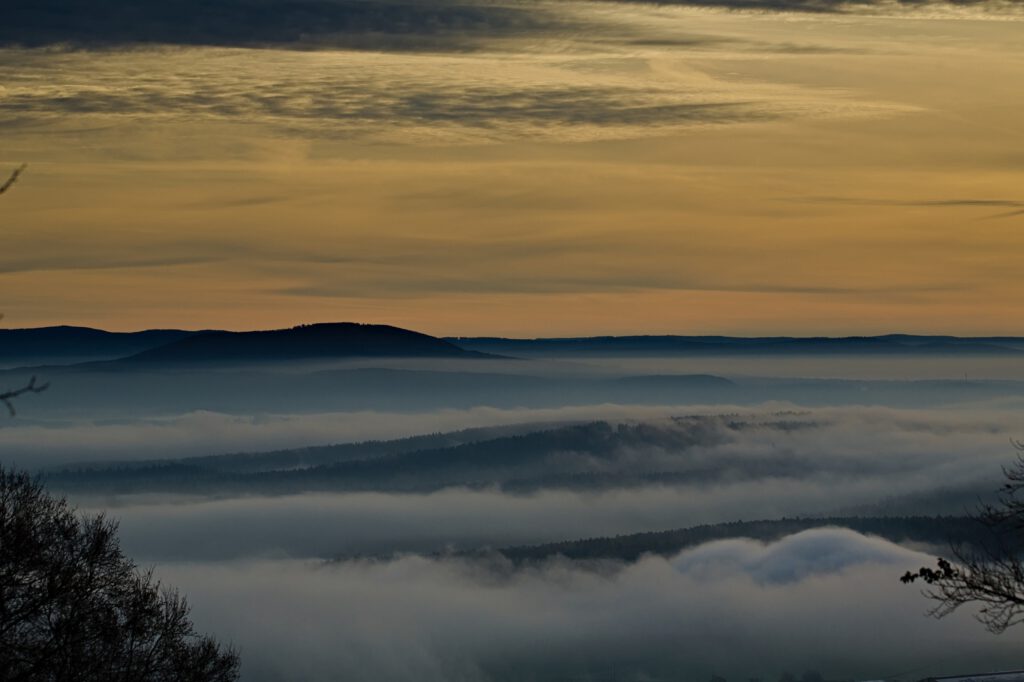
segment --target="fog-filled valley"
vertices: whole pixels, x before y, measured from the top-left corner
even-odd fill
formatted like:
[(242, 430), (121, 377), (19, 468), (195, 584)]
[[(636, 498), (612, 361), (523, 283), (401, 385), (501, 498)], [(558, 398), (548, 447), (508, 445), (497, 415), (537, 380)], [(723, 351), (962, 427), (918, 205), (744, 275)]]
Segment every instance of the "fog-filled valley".
[(0, 17), (0, 682), (1024, 682), (1024, 91), (1024, 0), (2, 0)]
[(984, 545), (987, 530), (968, 516), (995, 494), (1021, 428), (1024, 387), (1016, 355), (945, 350), (941, 353), (744, 354), (702, 357), (618, 352), (540, 357), (330, 357), (226, 360), (88, 361), (6, 370), (12, 386), (34, 374), (52, 385), (19, 401), (19, 417), (0, 428), (5, 464), (28, 466), (85, 513), (104, 512), (117, 520), (125, 552), (189, 596), (197, 626), (216, 632), (241, 650), (245, 680), (626, 680), (775, 679), (787, 673), (814, 679), (911, 679), (974, 668), (1013, 667), (1020, 658), (1014, 638), (986, 633), (966, 609), (940, 621), (926, 617), (928, 601), (898, 578), (959, 546)]

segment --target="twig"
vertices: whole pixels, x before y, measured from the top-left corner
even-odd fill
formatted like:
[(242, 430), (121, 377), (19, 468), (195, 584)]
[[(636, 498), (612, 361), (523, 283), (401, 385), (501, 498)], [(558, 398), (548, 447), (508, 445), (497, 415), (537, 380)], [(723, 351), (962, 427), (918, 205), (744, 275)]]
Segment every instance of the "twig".
[(49, 383), (41, 384), (36, 384), (36, 377), (32, 376), (28, 383), (20, 388), (0, 393), (0, 400), (7, 408), (11, 417), (16, 416), (16, 411), (13, 403), (13, 399), (27, 393), (40, 393), (44, 391), (49, 387)]
[(23, 164), (15, 169), (10, 176), (0, 187), (0, 194), (2, 194), (15, 184), (22, 172), (27, 168), (27, 164)]

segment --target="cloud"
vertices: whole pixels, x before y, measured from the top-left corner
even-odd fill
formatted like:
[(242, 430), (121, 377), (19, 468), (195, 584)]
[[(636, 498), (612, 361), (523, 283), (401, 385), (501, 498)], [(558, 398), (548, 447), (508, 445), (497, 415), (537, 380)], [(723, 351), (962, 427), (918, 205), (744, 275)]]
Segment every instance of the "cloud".
[[(158, 49), (130, 53), (33, 55), (23, 61), (23, 72), (16, 83), (6, 84), (0, 103), (0, 115), (17, 120), (53, 120), (66, 116), (139, 120), (237, 121), (267, 125), (279, 131), (335, 139), (397, 138), (409, 134), (421, 140), (476, 141), (521, 137), (533, 131), (566, 132), (574, 129), (589, 137), (604, 129), (607, 134), (621, 135), (624, 130), (766, 121), (790, 114), (801, 106), (792, 98), (750, 98), (728, 92), (649, 81), (639, 83), (582, 75), (554, 64), (525, 65), (499, 73), (492, 60), (469, 57), (412, 57), (347, 53), (312, 54), (265, 51), (256, 64), (244, 50), (174, 50)], [(130, 63), (146, 64), (153, 76), (124, 80)], [(59, 63), (70, 70), (63, 75), (50, 72)]]
[[(86, 513), (104, 510), (120, 522), (120, 535), (126, 551), (141, 561), (226, 560), (267, 557), (286, 557), (304, 559), (503, 547), (687, 527), (701, 524), (799, 515), (827, 516), (841, 507), (875, 500), (906, 489), (906, 482), (871, 479), (835, 481), (809, 479), (800, 481), (768, 478), (709, 486), (647, 487), (589, 493), (548, 490), (520, 496), (492, 490), (449, 489), (427, 494), (396, 494), (372, 492), (216, 499), (161, 495), (73, 498)], [(978, 488), (989, 491), (1000, 483), (994, 471)]]
[[(1012, 0), (655, 0), (649, 3), (645, 0), (610, 0), (620, 4), (651, 4), (664, 7), (687, 8), (698, 10), (715, 10), (756, 15), (805, 15), (817, 17), (837, 16), (841, 17), (864, 16), (894, 18), (903, 17), (922, 19), (1019, 20), (1024, 18), (1020, 5)], [(798, 46), (794, 53), (805, 52)]]
[[(861, 407), (817, 408), (803, 411), (812, 428), (785, 433), (770, 428), (729, 431), (714, 416), (721, 414), (741, 415), (743, 419), (779, 421), (771, 412), (794, 407), (786, 402), (759, 406), (701, 405), (587, 405), (535, 408), (478, 407), (400, 412), (365, 410), (300, 414), (272, 414), (242, 415), (200, 411), (180, 415), (133, 419), (96, 416), (91, 419), (36, 421), (26, 418), (0, 427), (0, 445), (4, 452), (3, 460), (41, 468), (57, 464), (87, 461), (141, 460), (241, 452), (258, 452), (344, 442), (395, 438), (476, 427), (580, 421), (649, 422), (656, 428), (674, 428), (668, 417), (707, 414), (715, 441), (706, 442), (710, 454), (732, 457), (770, 455), (784, 452), (794, 457), (849, 458), (862, 468), (868, 459), (881, 463), (901, 462), (915, 466), (923, 462), (909, 457), (952, 461), (972, 455), (998, 458), (1005, 454), (1008, 438), (1021, 436), (1018, 406), (923, 410)], [(901, 453), (903, 460), (894, 459), (889, 453)]]
[[(480, 46), (481, 42), (516, 36), (558, 35), (590, 25), (569, 20), (572, 15), (549, 2), (512, 3), (489, 0), (256, 0), (170, 0), (160, 3), (142, 3), (131, 0), (109, 0), (99, 3), (82, 0), (10, 0), (5, 7), (5, 21), (0, 27), (0, 45), (103, 48), (149, 44), (215, 46), (384, 49), (389, 50), (466, 51)], [(977, 10), (995, 12), (1012, 11), (1013, 4), (991, 0), (957, 0), (953, 3), (927, 0), (661, 0), (657, 4), (686, 7), (823, 14), (874, 11), (889, 13), (896, 11)]]
[(909, 499), (895, 514), (963, 514), (1001, 483), (999, 465), (1009, 460), (1005, 457), (981, 462), (967, 459), (956, 465), (943, 464), (900, 472), (788, 477), (767, 475), (743, 480), (607, 489), (594, 492), (548, 489), (520, 495), (491, 489), (448, 488), (430, 493), (358, 492), (224, 498), (164, 494), (72, 497), (85, 512), (106, 511), (120, 522), (122, 542), (132, 555), (145, 560), (231, 559), (278, 556), (308, 558), (475, 549), (552, 542), (686, 527), (703, 524), (793, 516), (828, 516), (866, 509), (870, 513), (889, 512), (895, 504), (878, 505), (886, 500)]
[(942, 208), (1008, 208), (1012, 210), (986, 215), (985, 218), (994, 219), (1012, 217), (1024, 214), (1024, 201), (1009, 199), (998, 199), (981, 197), (971, 198), (964, 197), (960, 198), (935, 200), (903, 200), (830, 196), (801, 198), (796, 200), (813, 203), (838, 204), (861, 206), (880, 206)]
[(148, 419), (102, 419), (79, 421), (35, 421), (24, 419), (0, 427), (0, 444), (5, 454), (2, 460), (37, 467), (86, 461), (137, 459), (155, 459), (313, 446), (333, 443), (409, 437), (419, 434), (488, 426), (617, 418), (625, 415), (663, 417), (680, 408), (662, 407), (625, 407), (616, 404), (544, 409), (502, 409), (487, 407), (395, 413), (366, 410), (307, 414), (236, 415), (205, 411)]
[[(515, 139), (577, 141), (647, 137), (696, 126), (771, 122), (779, 119), (890, 116), (917, 110), (892, 102), (864, 101), (851, 91), (816, 92), (784, 80), (739, 83), (694, 63), (669, 70), (660, 67), (661, 59), (685, 59), (698, 49), (705, 57), (734, 59), (738, 53), (821, 51), (821, 45), (802, 46), (787, 38), (780, 43), (712, 32), (679, 34), (680, 16), (663, 16), (646, 6), (536, 2), (500, 4), (432, 0), (405, 3), (382, 0), (175, 1), (156, 5), (120, 0), (97, 7), (82, 0), (50, 0), (13, 9), (14, 24), (0, 27), (0, 45), (34, 40), (42, 44), (111, 43), (116, 49), (88, 51), (10, 49), (7, 54), (16, 74), (0, 93), (0, 113), (12, 129), (65, 125), (69, 115), (78, 123), (109, 124), (144, 121), (151, 124), (238, 122), (269, 127), (279, 136), (342, 141), (464, 145)], [(66, 18), (88, 13), (88, 21), (46, 22), (35, 15), (59, 10)], [(279, 49), (313, 44), (332, 47), (324, 52)], [(121, 49), (135, 31), (144, 35), (132, 49)], [(292, 16), (310, 24), (308, 31), (288, 24)], [(252, 42), (273, 48), (258, 51), (238, 48)], [(414, 55), (403, 51), (402, 45), (422, 50)], [(107, 10), (121, 18), (105, 21)], [(133, 16), (153, 12), (152, 19)]]
[(100, 270), (142, 268), (155, 268), (186, 265), (204, 264), (215, 262), (217, 258), (189, 255), (162, 257), (130, 257), (120, 258), (95, 254), (93, 258), (87, 261), (74, 257), (69, 254), (66, 258), (58, 255), (47, 258), (9, 258), (0, 260), (0, 274), (33, 272), (59, 270)]
[[(1013, 5), (999, 0), (791, 0), (655, 0), (655, 4), (679, 6), (702, 7), (764, 12), (850, 13), (859, 13), (877, 11), (888, 14), (897, 11), (926, 11), (945, 10), (949, 12), (964, 8), (973, 8), (998, 12), (1013, 12)], [(649, 0), (615, 0), (619, 2), (646, 2)]]
[(340, 47), (345, 46), (396, 49), (467, 49), (469, 38), (490, 37), (549, 29), (556, 20), (541, 7), (481, 2), (376, 0), (214, 0), (171, 0), (157, 4), (124, 0), (109, 0), (99, 4), (85, 0), (12, 0), (5, 9), (5, 20), (0, 29), (0, 44), (30, 46), (65, 45), (100, 47), (154, 43), (175, 45)]
[(707, 580), (715, 580), (724, 574), (739, 569), (757, 583), (763, 585), (796, 583), (821, 574), (838, 573), (863, 564), (888, 564), (913, 562), (910, 551), (904, 551), (886, 543), (868, 540), (858, 533), (843, 529), (814, 529), (793, 535), (768, 545), (761, 545), (745, 540), (727, 540), (710, 543), (683, 552), (672, 560), (672, 565), (683, 574), (694, 575)]
[[(864, 511), (871, 513), (962, 513), (1001, 483), (1001, 467), (1013, 456), (1009, 438), (1019, 434), (1019, 412), (854, 408), (811, 410), (788, 418), (738, 408), (731, 417), (710, 417), (699, 430), (679, 426), (679, 435), (610, 454), (565, 451), (551, 466), (635, 474), (663, 470), (703, 472), (717, 467), (715, 476), (694, 475), (669, 485), (649, 485), (589, 492), (548, 488), (525, 494), (459, 487), (456, 476), (447, 488), (428, 493), (404, 494), (374, 491), (227, 498), (153, 494), (112, 497), (79, 495), (72, 500), (90, 511), (106, 510), (120, 521), (125, 548), (144, 560), (225, 559), (274, 556), (305, 558), (525, 544), (684, 527), (704, 523), (800, 515), (819, 516)], [(109, 424), (92, 432), (88, 429), (69, 430), (48, 445), (55, 457), (78, 444), (80, 457), (94, 459), (107, 448), (120, 448), (122, 453), (160, 455), (190, 447), (205, 453), (212, 443), (272, 447), (275, 443), (357, 439), (469, 426), (595, 418), (644, 419), (648, 430), (678, 428), (666, 415), (679, 408), (604, 406), (547, 410), (468, 410), (407, 415), (360, 413), (259, 419), (200, 414), (156, 425)], [(35, 426), (18, 435), (18, 429), (0, 429), (4, 451), (11, 454), (48, 434)], [(729, 421), (747, 425), (740, 428), (724, 428)], [(806, 545), (809, 558), (818, 550)]]
[(742, 540), (699, 547), (671, 558), (648, 557), (628, 566), (583, 567), (557, 561), (520, 570), (498, 563), (407, 556), (388, 561), (355, 561), (326, 565), (289, 561), (164, 564), (157, 572), (189, 595), (197, 625), (241, 647), (244, 680), (287, 680), (368, 679), (393, 681), (553, 679), (702, 680), (714, 673), (736, 680), (754, 676), (774, 679), (783, 672), (814, 669), (833, 679), (880, 678), (912, 667), (919, 675), (1010, 665), (1018, 653), (1013, 643), (986, 635), (965, 612), (940, 622), (922, 616), (928, 604), (915, 590), (899, 584), (899, 572), (931, 560), (887, 542), (842, 530), (824, 529), (796, 535), (768, 545)]
[(4, 109), (13, 114), (46, 112), (82, 115), (88, 114), (147, 115), (173, 112), (178, 116), (268, 119), (288, 124), (299, 124), (304, 121), (349, 122), (347, 136), (356, 136), (366, 123), (387, 121), (393, 126), (458, 124), (478, 128), (520, 124), (617, 126), (626, 125), (665, 125), (683, 123), (727, 123), (767, 120), (780, 115), (748, 102), (700, 101), (700, 95), (646, 87), (531, 86), (512, 93), (498, 85), (477, 85), (468, 90), (439, 83), (403, 83), (403, 89), (389, 91), (386, 85), (358, 76), (334, 82), (332, 91), (321, 90), (326, 83), (313, 80), (264, 82), (265, 90), (243, 93), (229, 90), (230, 84), (200, 94), (168, 92), (162, 84), (103, 92), (89, 87), (48, 95), (42, 91), (4, 98)]

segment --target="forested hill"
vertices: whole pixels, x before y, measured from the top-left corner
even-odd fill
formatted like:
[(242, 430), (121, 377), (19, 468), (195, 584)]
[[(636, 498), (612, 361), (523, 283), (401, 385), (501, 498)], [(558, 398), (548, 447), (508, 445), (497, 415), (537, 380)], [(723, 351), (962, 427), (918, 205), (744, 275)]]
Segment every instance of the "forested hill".
[(0, 329), (0, 362), (10, 366), (39, 362), (70, 362), (113, 359), (135, 354), (189, 337), (200, 332), (177, 330), (149, 330), (137, 332), (111, 332), (93, 328), (69, 326), (15, 329)]
[(514, 562), (538, 561), (557, 556), (575, 560), (618, 560), (631, 562), (646, 554), (671, 556), (687, 548), (718, 540), (748, 538), (764, 542), (771, 542), (796, 533), (815, 528), (830, 527), (846, 528), (863, 534), (879, 536), (897, 544), (924, 545), (933, 551), (946, 552), (952, 543), (975, 547), (993, 540), (992, 532), (978, 521), (967, 516), (904, 516), (900, 517), (860, 517), (786, 518), (775, 520), (741, 521), (697, 526), (673, 530), (584, 539), (530, 546), (520, 546), (501, 549), (499, 553)]
[(827, 458), (805, 458), (783, 450), (752, 458), (733, 453), (709, 454), (706, 448), (729, 441), (742, 431), (756, 430), (770, 437), (797, 429), (815, 429), (819, 424), (790, 414), (763, 419), (746, 419), (738, 417), (681, 417), (659, 423), (622, 423), (596, 422), (545, 427), (524, 433), (492, 432), (479, 440), (452, 438), (409, 439), (388, 444), (364, 444), (261, 454), (78, 466), (45, 474), (49, 485), (56, 489), (85, 492), (177, 492), (200, 493), (228, 491), (279, 494), (319, 491), (385, 490), (422, 492), (452, 487), (494, 487), (523, 492), (546, 488), (600, 489), (658, 484), (701, 484), (772, 477), (799, 478), (842, 464)]
[(240, 361), (255, 362), (283, 360), (324, 359), (358, 357), (400, 357), (469, 358), (492, 357), (486, 354), (464, 349), (438, 338), (393, 326), (351, 323), (306, 324), (288, 329), (240, 332), (219, 331), (194, 335), (163, 346), (142, 352), (124, 360), (127, 363), (175, 363), (184, 362), (211, 363)]
[(446, 339), (467, 350), (529, 357), (599, 356), (700, 356), (851, 355), (1015, 355), (1024, 353), (1024, 337), (968, 337), (891, 334), (879, 336), (851, 337), (748, 337), (653, 335), (518, 339), (494, 337), (454, 337)]

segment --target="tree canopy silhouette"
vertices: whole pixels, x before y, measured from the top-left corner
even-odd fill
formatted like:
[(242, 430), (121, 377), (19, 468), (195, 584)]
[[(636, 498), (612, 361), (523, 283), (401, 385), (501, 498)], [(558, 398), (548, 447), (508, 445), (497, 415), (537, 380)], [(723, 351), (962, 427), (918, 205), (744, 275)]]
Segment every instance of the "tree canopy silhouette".
[(929, 613), (940, 618), (950, 614), (965, 604), (974, 603), (980, 606), (976, 617), (990, 632), (999, 633), (1024, 620), (1024, 523), (1024, 500), (1021, 496), (1024, 485), (1024, 444), (1014, 441), (1018, 454), (1016, 462), (1003, 470), (1006, 480), (999, 490), (998, 500), (992, 504), (984, 504), (974, 517), (979, 523), (979, 541), (970, 546), (954, 545), (952, 549), (954, 560), (939, 558), (935, 567), (925, 567), (904, 574), (900, 579), (905, 583), (912, 583), (919, 579), (929, 586), (924, 594), (938, 603)]
[(236, 652), (194, 632), (187, 603), (176, 591), (162, 588), (150, 571), (141, 571), (120, 551), (115, 523), (101, 515), (79, 517), (63, 498), (52, 497), (37, 480), (22, 472), (0, 469), (0, 679), (96, 682), (227, 682), (238, 678), (239, 660)]

